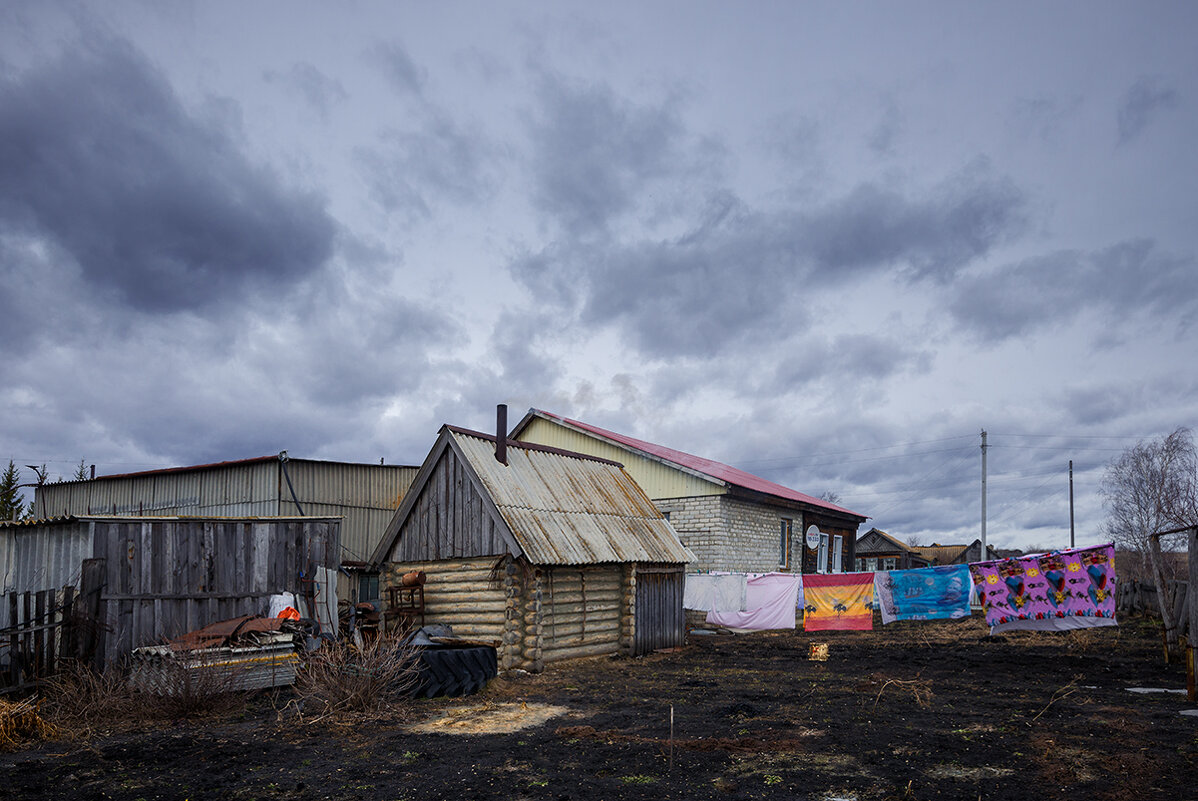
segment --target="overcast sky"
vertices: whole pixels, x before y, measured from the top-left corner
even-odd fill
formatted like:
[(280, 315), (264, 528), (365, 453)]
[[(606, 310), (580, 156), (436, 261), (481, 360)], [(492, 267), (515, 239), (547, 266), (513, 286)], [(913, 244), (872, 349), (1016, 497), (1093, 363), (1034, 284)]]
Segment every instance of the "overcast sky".
[(5, 3), (0, 8), (0, 457), (69, 477), (81, 458), (104, 474), (267, 455), (418, 465), (443, 422), (491, 430), (496, 402), (509, 403), (513, 422), (534, 406), (735, 465), (813, 495), (833, 490), (843, 503), (900, 539), (966, 543), (980, 534), (981, 429), (989, 431), (988, 541), (1004, 547), (1069, 544), (1068, 460), (1075, 461), (1077, 543), (1101, 541), (1101, 469), (1127, 445), (1198, 423), (1198, 206), (1198, 3), (811, 3), (259, 3), (207, 2)]

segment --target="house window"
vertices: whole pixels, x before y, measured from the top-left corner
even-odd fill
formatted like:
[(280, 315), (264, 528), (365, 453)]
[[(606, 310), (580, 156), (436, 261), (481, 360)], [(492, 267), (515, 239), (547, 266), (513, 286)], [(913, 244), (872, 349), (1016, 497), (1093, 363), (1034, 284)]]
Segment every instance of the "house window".
[(358, 575), (358, 602), (380, 599), (379, 576), (377, 573), (363, 573)]
[(873, 572), (878, 570), (878, 558), (869, 558), (865, 560), (865, 570), (869, 572)]
[(779, 561), (780, 566), (788, 569), (790, 566), (790, 549), (792, 529), (792, 520), (784, 518), (780, 520)]
[(820, 533), (820, 542), (817, 557), (816, 571), (819, 573), (824, 573), (828, 572), (829, 551), (829, 534)]
[(883, 566), (882, 570), (894, 570), (896, 567), (896, 557), (889, 557), (882, 560)]
[(830, 568), (830, 572), (838, 573), (843, 571), (843, 562), (842, 558), (843, 542), (843, 537), (840, 535), (834, 535), (833, 539), (832, 560)]
[(863, 572), (867, 570), (866, 565), (866, 560), (859, 557), (855, 559), (855, 564), (856, 572)]

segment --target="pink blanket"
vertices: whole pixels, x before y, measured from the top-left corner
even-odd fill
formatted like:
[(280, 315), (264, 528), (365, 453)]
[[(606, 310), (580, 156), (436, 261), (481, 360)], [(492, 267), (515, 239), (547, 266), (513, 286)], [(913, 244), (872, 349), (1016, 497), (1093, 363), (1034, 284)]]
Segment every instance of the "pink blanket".
[(710, 624), (726, 628), (746, 630), (794, 629), (796, 621), (796, 607), (801, 578), (797, 574), (781, 573), (769, 573), (747, 579), (745, 594), (746, 611), (730, 612), (709, 611), (705, 620)]

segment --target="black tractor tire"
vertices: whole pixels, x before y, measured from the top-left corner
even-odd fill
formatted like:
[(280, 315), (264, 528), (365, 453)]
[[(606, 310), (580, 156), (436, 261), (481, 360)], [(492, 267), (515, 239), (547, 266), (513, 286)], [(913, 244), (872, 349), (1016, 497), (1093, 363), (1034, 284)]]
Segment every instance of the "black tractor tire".
[(489, 680), (497, 675), (497, 649), (485, 646), (473, 646), (464, 648), (436, 647), (423, 649), (420, 658), (420, 678), (413, 692), (414, 696), (423, 698), (446, 697), (456, 697), (473, 694), (481, 690)]

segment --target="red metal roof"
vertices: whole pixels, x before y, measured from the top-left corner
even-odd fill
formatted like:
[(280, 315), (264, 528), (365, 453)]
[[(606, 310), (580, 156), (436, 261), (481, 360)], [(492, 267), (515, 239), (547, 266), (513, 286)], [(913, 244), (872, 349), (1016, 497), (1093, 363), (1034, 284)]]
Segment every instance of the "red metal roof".
[(532, 412), (566, 425), (626, 447), (702, 474), (727, 484), (865, 519), (865, 516), (821, 499), (813, 497), (722, 463), (617, 433), (592, 425), (533, 408)]

